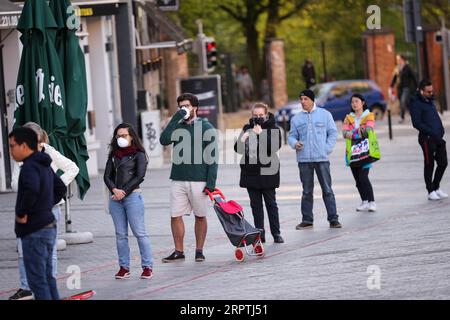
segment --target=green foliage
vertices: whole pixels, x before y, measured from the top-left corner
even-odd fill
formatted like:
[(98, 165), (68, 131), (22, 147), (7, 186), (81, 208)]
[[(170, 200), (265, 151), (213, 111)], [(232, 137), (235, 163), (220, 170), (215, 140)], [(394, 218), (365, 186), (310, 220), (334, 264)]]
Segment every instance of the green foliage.
[[(322, 43), (324, 43), (328, 79), (341, 79), (363, 77), (364, 73), (363, 34), (366, 29), (366, 22), (369, 16), (367, 9), (369, 5), (378, 5), (381, 9), (381, 28), (390, 29), (394, 32), (396, 40), (396, 51), (408, 55), (414, 67), (414, 45), (405, 43), (402, 8), (403, 0), (310, 0), (305, 8), (278, 24), (276, 28), (277, 37), (285, 40), (288, 93), (291, 98), (297, 97), (298, 91), (305, 86), (301, 75), (301, 68), (305, 58), (310, 57), (315, 65), (317, 78), (324, 74)], [(197, 33), (196, 19), (202, 19), (204, 26), (204, 34), (215, 37), (218, 45), (218, 52), (228, 52), (232, 54), (233, 60), (236, 65), (249, 64), (249, 58), (247, 52), (247, 43), (242, 25), (229, 14), (219, 8), (220, 3), (215, 0), (182, 0), (179, 14), (172, 14), (193, 38)], [(450, 0), (427, 0), (422, 2), (423, 8), (422, 12), (425, 25), (440, 25), (439, 17), (443, 16), (450, 26)], [(268, 15), (266, 11), (260, 15), (256, 26), (259, 33), (258, 43), (262, 58)], [(279, 0), (279, 16), (284, 15), (293, 9), (298, 1)], [(235, 8), (241, 7), (243, 14), (248, 0), (227, 0), (225, 5)], [(267, 5), (270, 0), (260, 0), (258, 4)]]

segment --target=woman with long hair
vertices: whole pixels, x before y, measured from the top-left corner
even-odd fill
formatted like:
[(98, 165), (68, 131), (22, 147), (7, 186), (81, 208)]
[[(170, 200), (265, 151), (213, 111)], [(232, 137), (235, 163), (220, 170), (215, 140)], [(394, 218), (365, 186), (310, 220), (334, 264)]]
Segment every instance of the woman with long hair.
[(111, 197), (109, 201), (109, 211), (112, 217), (116, 233), (116, 242), (120, 269), (115, 276), (116, 279), (125, 279), (130, 277), (130, 250), (128, 242), (128, 225), (130, 225), (132, 231), (137, 240), (141, 256), (141, 264), (142, 268), (141, 279), (150, 279), (153, 275), (153, 263), (151, 247), (149, 235), (145, 226), (145, 218), (144, 203), (141, 190), (139, 185), (144, 181), (148, 162), (145, 150), (140, 139), (131, 124), (123, 123), (116, 127), (111, 141), (108, 158), (105, 169), (104, 178), (105, 183), (111, 193)]
[[(368, 137), (368, 132), (374, 130), (375, 122), (375, 115), (368, 109), (367, 104), (363, 96), (359, 94), (353, 94), (351, 101), (351, 111), (345, 118), (343, 126), (343, 135), (345, 139), (358, 140), (363, 139)], [(351, 167), (352, 174), (356, 182), (356, 186), (362, 200), (362, 204), (355, 209), (358, 211), (363, 211), (376, 212), (376, 205), (372, 185), (369, 179), (369, 171), (373, 164), (365, 164), (357, 167)]]

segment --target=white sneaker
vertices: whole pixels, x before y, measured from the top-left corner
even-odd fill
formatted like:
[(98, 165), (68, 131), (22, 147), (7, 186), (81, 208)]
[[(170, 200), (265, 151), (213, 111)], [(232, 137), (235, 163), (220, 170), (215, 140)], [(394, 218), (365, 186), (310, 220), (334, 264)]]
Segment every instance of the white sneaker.
[(356, 209), (356, 211), (368, 211), (369, 209), (369, 202), (367, 201), (363, 201)]
[(369, 212), (375, 212), (377, 209), (376, 203), (372, 201), (373, 202), (369, 202)]
[(449, 196), (449, 195), (439, 189), (435, 191), (436, 195), (441, 199), (448, 198)]
[(428, 198), (428, 200), (440, 200), (441, 198), (437, 195), (436, 191), (432, 191), (434, 192), (429, 193)]

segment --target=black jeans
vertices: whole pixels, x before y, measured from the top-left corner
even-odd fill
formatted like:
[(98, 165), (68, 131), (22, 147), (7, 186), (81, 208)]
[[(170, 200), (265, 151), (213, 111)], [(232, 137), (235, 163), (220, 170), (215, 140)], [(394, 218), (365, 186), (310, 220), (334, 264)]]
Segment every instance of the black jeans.
[(369, 168), (364, 169), (362, 166), (358, 166), (360, 167), (351, 167), (351, 170), (356, 183), (356, 186), (362, 200), (365, 201), (373, 202), (374, 200), (374, 195), (372, 186), (368, 176), (369, 174)]
[(252, 210), (254, 221), (255, 227), (264, 230), (264, 220), (263, 197), (268, 215), (271, 234), (274, 235), (280, 235), (280, 228), (278, 207), (276, 201), (276, 193), (275, 189), (259, 189), (247, 188), (248, 193), (250, 198), (250, 203)]
[[(437, 144), (426, 136), (419, 136), (419, 144), (421, 145), (424, 155), (424, 177), (427, 191), (430, 193), (440, 188), (440, 183), (442, 179), (444, 173), (448, 164), (446, 146), (445, 140), (442, 144)], [(435, 173), (434, 171), (434, 162), (436, 162), (437, 166)], [(433, 171), (434, 173), (434, 179), (433, 176)]]

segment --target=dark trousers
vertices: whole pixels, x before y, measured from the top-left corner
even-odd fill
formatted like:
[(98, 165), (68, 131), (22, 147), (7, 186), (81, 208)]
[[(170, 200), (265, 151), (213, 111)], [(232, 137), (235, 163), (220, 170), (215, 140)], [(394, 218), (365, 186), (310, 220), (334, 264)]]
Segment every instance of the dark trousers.
[(405, 117), (405, 113), (408, 109), (409, 111), (409, 101), (411, 96), (410, 89), (408, 88), (403, 88), (400, 98), (400, 104), (401, 114), (400, 112), (401, 119), (404, 119)]
[(368, 176), (369, 176), (369, 168), (366, 168), (366, 169), (361, 166), (357, 167), (351, 167), (351, 170), (356, 183), (356, 186), (360, 195), (362, 200), (365, 201), (373, 202), (374, 200), (374, 195), (372, 186)]
[(247, 188), (248, 193), (250, 198), (250, 203), (252, 210), (254, 221), (255, 227), (264, 230), (264, 221), (263, 198), (264, 200), (268, 215), (271, 234), (274, 235), (280, 235), (280, 228), (278, 207), (276, 201), (276, 189), (259, 189)]
[(52, 255), (53, 249), (56, 239), (56, 227), (52, 228), (44, 228), (25, 236), (21, 238), (22, 244), (24, 262), (28, 283), (30, 288), (33, 293), (36, 300), (59, 300), (59, 293), (58, 293), (56, 280), (52, 272)]
[[(448, 164), (446, 146), (445, 142), (439, 145), (427, 137), (423, 136), (419, 136), (419, 143), (422, 148), (424, 156), (424, 177), (427, 191), (430, 193), (440, 188), (440, 183), (442, 179), (444, 173)], [(434, 162), (436, 162), (437, 166), (435, 173), (434, 171)], [(433, 171), (434, 173), (434, 179), (433, 176)]]

